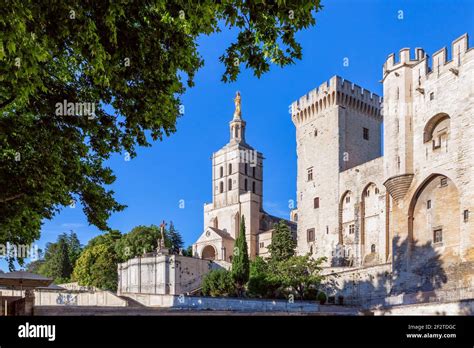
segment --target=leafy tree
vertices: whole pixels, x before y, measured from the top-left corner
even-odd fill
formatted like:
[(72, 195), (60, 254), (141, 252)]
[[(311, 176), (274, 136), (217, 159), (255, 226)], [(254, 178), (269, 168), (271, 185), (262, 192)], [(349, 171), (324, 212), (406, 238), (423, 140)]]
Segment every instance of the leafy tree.
[[(140, 225), (135, 227), (128, 233), (123, 235), (122, 237), (118, 242), (116, 248), (119, 258), (122, 262), (137, 256), (143, 255), (144, 253), (151, 252), (157, 249), (159, 241), (161, 238), (161, 228), (155, 225), (145, 226)], [(165, 246), (171, 249), (172, 245), (172, 239), (168, 230), (165, 229)]]
[(73, 266), (80, 255), (82, 251), (82, 246), (78, 238), (76, 233), (72, 231), (71, 230), (69, 234), (64, 233), (62, 238), (64, 238), (68, 248), (68, 253), (70, 261)]
[(54, 279), (55, 283), (61, 283), (69, 281), (75, 263), (82, 249), (82, 247), (76, 233), (72, 231), (69, 234), (63, 233), (59, 235), (56, 242), (52, 243), (47, 243), (44, 255), (44, 258), (32, 262), (28, 264), (26, 269), (31, 272), (41, 274)]
[(112, 230), (108, 232), (97, 236), (92, 239), (88, 241), (87, 247), (90, 247), (99, 244), (117, 244), (122, 237), (122, 234), (117, 230)]
[(308, 255), (304, 256), (293, 256), (286, 260), (274, 263), (269, 271), (281, 284), (284, 287), (289, 288), (295, 292), (297, 298), (304, 299), (307, 293), (312, 293), (312, 289), (317, 288), (323, 279), (324, 277), (320, 274), (321, 268), (321, 264), (326, 260), (325, 258), (313, 259)]
[(266, 298), (273, 298), (277, 297), (277, 291), (280, 286), (278, 279), (273, 278), (269, 276), (269, 266), (265, 260), (261, 257), (256, 257), (255, 260), (250, 262), (250, 272), (248, 284), (247, 283), (248, 294), (253, 297)]
[(25, 271), (38, 274), (42, 274), (41, 272), (41, 268), (45, 262), (44, 258), (44, 254), (42, 249), (38, 249), (38, 252), (37, 259), (28, 263), (25, 267)]
[(53, 277), (55, 282), (58, 283), (67, 282), (71, 275), (73, 269), (69, 255), (67, 242), (64, 238), (60, 238), (57, 243), (49, 248), (47, 256), (47, 269), (46, 267), (47, 276)]
[(184, 256), (192, 257), (193, 256), (193, 252), (192, 245), (189, 246), (185, 249), (182, 250), (183, 257)]
[(249, 261), (246, 237), (245, 220), (243, 215), (242, 217), (240, 227), (240, 231), (235, 243), (235, 246), (233, 255), (231, 272), (237, 288), (238, 294), (240, 297), (242, 294), (242, 288), (247, 282), (249, 278)]
[(203, 295), (215, 297), (220, 296), (234, 296), (236, 291), (234, 281), (231, 273), (224, 269), (220, 269), (216, 270), (213, 270), (206, 274), (203, 279), (202, 284), (202, 290)]
[(113, 245), (109, 245), (101, 243), (99, 243), (86, 247), (76, 263), (73, 274), (73, 279), (77, 281), (80, 285), (91, 286), (106, 290), (116, 291), (117, 287), (117, 270), (118, 258)]
[(268, 247), (269, 253), (270, 251), (272, 261), (282, 261), (287, 259), (291, 257), (295, 254), (296, 242), (293, 238), (290, 230), (287, 224), (282, 220), (281, 220), (274, 226), (274, 230), (271, 243)]
[(257, 256), (254, 260), (250, 262), (249, 273), (250, 277), (259, 275), (264, 274), (268, 271), (268, 266), (266, 262), (261, 256)]
[(173, 222), (170, 222), (170, 225), (167, 231), (167, 234), (169, 238), (170, 250), (171, 253), (175, 254), (179, 254), (180, 250), (183, 249), (184, 243), (181, 234), (176, 229), (174, 226)]
[(25, 270), (27, 272), (29, 272), (37, 274), (42, 274), (42, 269), (44, 266), (45, 260), (43, 259), (37, 259), (39, 260), (32, 261), (26, 265)]
[[(193, 84), (195, 73), (203, 64), (197, 42), (199, 37), (234, 28), (237, 37), (220, 58), (225, 67), (223, 81), (235, 81), (242, 66), (251, 69), (257, 77), (269, 70), (270, 65), (285, 66), (302, 57), (302, 48), (295, 39), (296, 32), (315, 24), (314, 14), (320, 10), (319, 0), (307, 1), (208, 1), (204, 2), (152, 0), (145, 3), (133, 2), (106, 2), (62, 1), (45, 4), (41, 2), (13, 0), (0, 9), (0, 156), (0, 243), (27, 244), (38, 238), (42, 219), (52, 218), (60, 209), (75, 200), (80, 202), (89, 222), (102, 230), (108, 230), (107, 220), (112, 213), (126, 208), (114, 200), (114, 192), (106, 188), (116, 180), (112, 170), (104, 164), (113, 153), (121, 153), (134, 158), (137, 146), (150, 146), (151, 140), (158, 140), (176, 131), (176, 122), (181, 110), (180, 96)], [(59, 107), (63, 101), (75, 106), (66, 112)], [(79, 106), (87, 106), (88, 112), (78, 110)]]
[(75, 265), (72, 276), (73, 280), (77, 281), (80, 285), (89, 286), (94, 286), (106, 290), (116, 291), (117, 287), (117, 266), (119, 262), (119, 258), (116, 251), (116, 245), (122, 236), (119, 231), (114, 230), (107, 233), (103, 234), (91, 239), (80, 255)]

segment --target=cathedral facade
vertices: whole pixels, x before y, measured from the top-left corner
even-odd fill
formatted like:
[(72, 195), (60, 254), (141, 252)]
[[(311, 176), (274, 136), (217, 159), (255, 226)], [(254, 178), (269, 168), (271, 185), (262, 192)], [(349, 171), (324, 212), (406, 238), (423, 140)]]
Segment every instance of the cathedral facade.
[[(311, 253), (315, 257), (327, 257), (327, 266), (334, 270), (367, 269), (383, 264), (390, 274), (386, 279), (392, 285), (396, 283), (407, 288), (410, 278), (418, 289), (434, 287), (433, 282), (440, 281), (441, 285), (462, 288), (474, 286), (474, 50), (468, 47), (468, 37), (466, 33), (452, 42), (451, 60), (445, 47), (434, 53), (429, 66), (429, 58), (421, 48), (416, 48), (413, 57), (408, 48), (401, 49), (397, 56), (391, 54), (383, 66), (383, 98), (337, 76), (331, 79), (292, 104), (292, 120), (296, 128), (297, 156), (297, 209), (291, 213), (297, 223), (297, 245), (299, 254)], [(446, 273), (442, 280), (433, 273), (433, 261)]]
[[(242, 117), (240, 93), (237, 93), (235, 100), (235, 111), (229, 126), (230, 133), (229, 142), (222, 148), (212, 155), (212, 202), (204, 205), (204, 221), (203, 232), (193, 246), (193, 256), (204, 259), (231, 262), (235, 242), (240, 230), (241, 217), (245, 220), (247, 242), (249, 256), (252, 260), (257, 256), (265, 257), (269, 254), (267, 248), (271, 241), (273, 227), (281, 218), (270, 215), (263, 210), (263, 155), (247, 143), (245, 138), (246, 124)], [(296, 237), (296, 223), (284, 219), (288, 225)]]

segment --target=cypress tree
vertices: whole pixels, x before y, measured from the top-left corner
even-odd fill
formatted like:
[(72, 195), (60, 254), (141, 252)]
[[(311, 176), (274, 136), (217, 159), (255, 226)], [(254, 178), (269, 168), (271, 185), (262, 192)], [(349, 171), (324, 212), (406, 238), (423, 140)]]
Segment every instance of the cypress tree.
[(247, 282), (249, 278), (249, 261), (247, 245), (246, 238), (245, 225), (245, 221), (243, 215), (242, 217), (240, 227), (240, 232), (236, 240), (234, 250), (232, 262), (232, 276), (236, 284), (239, 296), (242, 294), (242, 288)]
[(171, 220), (167, 235), (169, 236), (171, 247), (170, 247), (173, 254), (179, 254), (179, 252), (184, 246), (184, 242), (183, 242), (181, 234), (176, 229), (174, 226), (173, 222)]

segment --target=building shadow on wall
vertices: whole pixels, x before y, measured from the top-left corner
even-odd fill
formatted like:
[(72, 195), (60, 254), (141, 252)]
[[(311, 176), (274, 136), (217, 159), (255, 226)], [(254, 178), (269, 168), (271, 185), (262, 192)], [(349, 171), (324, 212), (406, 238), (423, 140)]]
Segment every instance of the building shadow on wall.
[(390, 305), (397, 305), (429, 302), (435, 295), (435, 290), (440, 289), (448, 280), (440, 253), (433, 246), (431, 242), (422, 245), (415, 241), (410, 243), (408, 239), (403, 240), (399, 237), (395, 237), (393, 241), (392, 272), (381, 272), (374, 275), (363, 270), (359, 274), (355, 273), (352, 280), (343, 280), (339, 283), (339, 287), (346, 298), (346, 302), (365, 307), (376, 307), (386, 313), (390, 313)]
[(460, 313), (463, 315), (470, 315), (470, 316), (474, 315), (474, 304), (472, 300), (462, 300), (460, 303)]

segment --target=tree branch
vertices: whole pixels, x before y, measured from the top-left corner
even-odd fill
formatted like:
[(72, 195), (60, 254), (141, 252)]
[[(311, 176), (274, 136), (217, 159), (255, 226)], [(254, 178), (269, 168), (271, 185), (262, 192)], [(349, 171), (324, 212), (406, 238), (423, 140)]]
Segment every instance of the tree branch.
[(21, 193), (13, 196), (12, 196), (2, 199), (0, 199), (0, 203), (5, 203), (9, 201), (15, 200), (25, 195), (22, 193)]
[(0, 109), (4, 108), (6, 106), (14, 101), (16, 97), (14, 96), (11, 97), (5, 101), (1, 103), (0, 104)]

